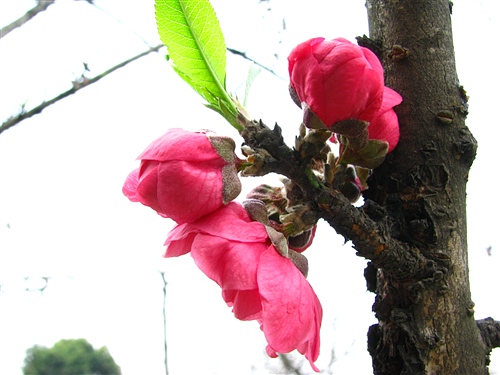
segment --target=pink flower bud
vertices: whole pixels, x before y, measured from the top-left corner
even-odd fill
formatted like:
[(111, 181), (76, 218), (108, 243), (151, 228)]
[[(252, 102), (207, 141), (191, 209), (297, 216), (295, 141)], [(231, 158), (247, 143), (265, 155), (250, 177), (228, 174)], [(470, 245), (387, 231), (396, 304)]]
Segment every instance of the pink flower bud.
[(384, 78), (383, 68), (375, 54), (366, 48), (360, 47), (342, 38), (327, 41), (323, 38), (314, 38), (300, 44), (288, 56), (289, 65), (290, 85), (301, 102), (306, 104), (323, 123), (328, 127), (339, 121), (347, 120), (352, 118), (369, 122), (381, 106), (383, 96)]
[(279, 353), (287, 353), (296, 349), (306, 357), (315, 371), (319, 371), (314, 364), (319, 355), (320, 337), (320, 329), (322, 317), (322, 307), (311, 286), (291, 258), (281, 255), (269, 237), (265, 225), (252, 219), (242, 205), (232, 202), (197, 221), (176, 226), (170, 233), (166, 241), (166, 257), (179, 256), (190, 252), (197, 266), (211, 279), (221, 287), (223, 300), (231, 307), (236, 318), (243, 320), (258, 320), (268, 343), (266, 350), (270, 356), (275, 357)]
[(388, 152), (391, 152), (396, 146), (399, 140), (400, 135), (398, 119), (396, 114), (392, 108), (402, 102), (402, 97), (396, 92), (388, 87), (384, 87), (384, 93), (382, 105), (375, 115), (368, 126), (369, 138), (378, 140), (387, 141), (389, 145), (388, 148)]
[(190, 132), (176, 128), (170, 130), (164, 135), (155, 141), (137, 158), (141, 160), (141, 165), (128, 176), (123, 187), (123, 192), (132, 202), (139, 202), (154, 209), (161, 216), (171, 218), (178, 223), (192, 222), (226, 204), (236, 197), (241, 192), (241, 184), (238, 178), (236, 166), (237, 158), (234, 153), (235, 145), (233, 139), (208, 134), (204, 132)]

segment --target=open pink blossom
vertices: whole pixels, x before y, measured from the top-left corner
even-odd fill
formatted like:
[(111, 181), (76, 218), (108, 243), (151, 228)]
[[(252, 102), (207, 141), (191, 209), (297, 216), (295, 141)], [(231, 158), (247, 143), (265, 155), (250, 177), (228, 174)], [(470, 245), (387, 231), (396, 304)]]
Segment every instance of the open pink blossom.
[(382, 105), (371, 121), (368, 127), (369, 138), (372, 139), (387, 141), (389, 145), (388, 148), (388, 152), (391, 152), (396, 146), (399, 140), (400, 135), (398, 118), (393, 108), (394, 106), (399, 105), (402, 101), (402, 97), (396, 92), (388, 87), (384, 87), (384, 95)]
[(174, 128), (155, 141), (137, 158), (141, 160), (141, 165), (128, 176), (123, 187), (123, 192), (132, 202), (139, 202), (154, 209), (162, 216), (171, 218), (178, 223), (192, 222), (226, 204), (236, 197), (241, 192), (241, 184), (237, 175), (236, 163), (238, 159), (234, 153), (235, 145), (233, 140), (227, 137), (216, 136), (206, 132), (191, 132), (178, 128)]
[(290, 85), (292, 90), (292, 96), (296, 94), (300, 103), (305, 103), (327, 128), (339, 121), (354, 119), (370, 121), (382, 104), (384, 81), (383, 69), (376, 55), (366, 48), (358, 46), (343, 38), (327, 41), (323, 38), (314, 38), (300, 44), (292, 50), (288, 58), (289, 64)]
[(289, 258), (280, 255), (269, 238), (265, 225), (252, 220), (245, 210), (240, 204), (232, 202), (197, 221), (176, 226), (169, 235), (166, 241), (166, 257), (179, 256), (190, 252), (196, 264), (205, 274), (222, 288), (222, 297), (227, 304), (232, 307), (235, 317), (242, 320), (258, 320), (268, 343), (266, 352), (274, 358), (279, 353), (287, 353), (296, 349), (306, 357), (315, 371), (319, 371), (314, 364), (319, 355), (320, 338), (319, 334), (322, 316), (321, 304), (312, 288), (303, 275)]

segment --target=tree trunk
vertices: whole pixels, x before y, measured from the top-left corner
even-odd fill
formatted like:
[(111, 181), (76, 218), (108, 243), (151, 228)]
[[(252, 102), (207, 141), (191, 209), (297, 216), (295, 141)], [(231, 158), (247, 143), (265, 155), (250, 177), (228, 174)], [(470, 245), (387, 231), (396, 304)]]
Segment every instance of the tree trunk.
[(461, 374), (466, 375), (487, 374), (488, 352), (475, 321), (469, 286), (467, 244), (466, 209), (466, 186), (468, 175), (477, 147), (475, 140), (465, 125), (467, 110), (467, 97), (457, 78), (451, 26), (451, 3), (447, 0), (367, 0), (371, 45), (378, 45), (378, 51), (386, 72), (386, 85), (403, 95), (403, 103), (396, 108), (401, 128), (401, 138), (397, 147), (369, 179), (369, 188), (365, 193), (365, 198), (374, 201), (385, 208), (393, 237), (415, 249), (437, 265), (431, 273), (395, 278), (382, 270), (373, 273), (375, 267), (370, 263), (366, 273), (368, 285), (377, 293), (373, 308), (379, 323), (369, 328), (368, 347), (373, 360), (374, 374)]

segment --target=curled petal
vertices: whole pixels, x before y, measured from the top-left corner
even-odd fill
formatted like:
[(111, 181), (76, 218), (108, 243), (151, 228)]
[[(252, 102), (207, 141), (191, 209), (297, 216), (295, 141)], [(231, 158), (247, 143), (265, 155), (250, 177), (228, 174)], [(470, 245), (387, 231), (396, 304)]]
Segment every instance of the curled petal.
[(371, 139), (382, 140), (388, 142), (388, 153), (392, 151), (396, 146), (399, 141), (400, 135), (399, 127), (398, 118), (394, 110), (392, 108), (387, 111), (381, 114), (370, 124), (369, 131), (369, 138)]
[(267, 233), (264, 225), (258, 222), (252, 221), (245, 209), (239, 203), (231, 202), (227, 205), (222, 207), (194, 222), (178, 225), (170, 232), (164, 246), (167, 246), (166, 257), (179, 256), (191, 251), (191, 245), (195, 234), (205, 234), (217, 238), (223, 239), (237, 243), (251, 243), (249, 244), (258, 243), (262, 244), (269, 241)]
[(167, 258), (180, 256), (189, 253), (191, 250), (192, 244), (198, 232), (192, 230), (189, 224), (182, 224), (178, 225), (170, 232), (164, 245), (167, 246), (166, 251), (164, 255)]
[(294, 49), (290, 54), (288, 58), (289, 65), (288, 67), (289, 71), (289, 75), (291, 76), (295, 66), (296, 62), (302, 59), (308, 59), (312, 54), (312, 47), (316, 44), (323, 42), (326, 38), (313, 38), (305, 42), (300, 44), (296, 47)]
[[(241, 320), (258, 320), (268, 342), (267, 353), (273, 357), (280, 353), (286, 353), (296, 349), (306, 357), (315, 371), (319, 371), (314, 364), (319, 355), (319, 333), (322, 316), (322, 308), (313, 290), (292, 260), (279, 254), (268, 235), (264, 224), (252, 220), (241, 204), (232, 202), (194, 222), (178, 225), (172, 230), (167, 239), (167, 257), (179, 256), (190, 252), (196, 264), (208, 277), (216, 282), (222, 288), (222, 296), (227, 305), (232, 307), (235, 317)], [(302, 258), (299, 253), (290, 252)]]
[(262, 299), (262, 327), (270, 348), (278, 353), (286, 353), (298, 348), (302, 349), (313, 367), (317, 370), (314, 363), (319, 355), (319, 350), (314, 349), (319, 346), (319, 328), (321, 324), (322, 310), (320, 303), (311, 287), (305, 278), (289, 259), (280, 256), (272, 246), (262, 254), (257, 275), (259, 289)]
[(196, 161), (206, 161), (220, 158), (218, 154), (211, 144), (206, 132), (190, 132), (180, 128), (171, 128), (166, 134), (152, 142), (138, 158), (142, 160), (170, 161), (173, 160)]
[(198, 268), (219, 285), (224, 290), (250, 290), (258, 288), (257, 281), (257, 268), (261, 254), (268, 247), (263, 243), (246, 243), (230, 241), (222, 238), (208, 235), (198, 234), (193, 242), (191, 254)]
[(321, 326), (322, 314), (322, 308), (319, 300), (314, 293), (314, 327), (309, 336), (307, 340), (302, 343), (298, 346), (297, 350), (302, 354), (309, 360), (310, 364), (314, 371), (319, 372), (319, 369), (315, 366), (314, 361), (319, 357), (320, 351), (320, 336), (319, 334)]
[(380, 109), (380, 112), (384, 112), (391, 108), (392, 108), (398, 105), (402, 102), (402, 98), (401, 95), (392, 89), (386, 86), (384, 88), (384, 94), (383, 101), (382, 105)]
[(163, 162), (158, 168), (157, 176), (155, 180), (162, 183), (157, 183), (155, 191), (149, 186), (143, 190), (156, 195), (160, 207), (160, 211), (177, 222), (182, 223), (194, 221), (220, 207), (223, 203), (222, 190), (222, 159), (210, 162), (202, 163), (182, 161)]
[(122, 188), (122, 192), (130, 201), (135, 202), (140, 202), (140, 197), (137, 193), (138, 178), (139, 170), (140, 169), (134, 169), (128, 176)]
[(376, 56), (370, 50), (356, 45), (343, 38), (326, 41), (322, 38), (315, 38), (302, 43), (293, 50), (288, 58), (289, 62), (290, 85), (302, 103), (306, 103), (312, 112), (328, 127), (332, 126), (334, 123), (352, 118), (369, 122), (380, 107), (382, 102), (384, 82), (382, 65)]
[(272, 358), (276, 358), (278, 357), (278, 353), (274, 350), (268, 345), (266, 347), (266, 352), (268, 356)]
[[(139, 198), (141, 203), (152, 208), (154, 210), (160, 215), (164, 217), (167, 216), (159, 201), (157, 193), (158, 181), (158, 162), (152, 161), (147, 161), (142, 163), (139, 172), (139, 179), (138, 184), (136, 190), (136, 194)], [(146, 170), (150, 173), (144, 174), (140, 173), (142, 170)]]
[(223, 238), (233, 241), (242, 242), (265, 242), (269, 239), (264, 225), (258, 222), (253, 221), (243, 207), (239, 203), (231, 202), (208, 215), (194, 222), (190, 224), (192, 228), (200, 232)]
[(384, 91), (384, 99), (381, 107), (371, 122), (368, 128), (369, 136), (370, 139), (380, 140), (388, 142), (388, 152), (391, 152), (396, 146), (399, 140), (400, 135), (398, 119), (393, 107), (400, 104), (402, 101), (402, 97), (395, 91), (385, 86)]
[(253, 320), (260, 319), (262, 315), (262, 307), (260, 295), (258, 289), (252, 290), (223, 290), (222, 293), (223, 298), (228, 305), (228, 306), (233, 307), (233, 312), (236, 318), (242, 320)]
[(155, 141), (140, 155), (141, 165), (139, 169), (131, 173), (125, 182), (123, 192), (130, 200), (141, 203), (152, 208), (161, 216), (171, 218), (180, 224), (192, 222), (226, 204), (235, 198), (241, 192), (241, 185), (236, 167), (238, 160), (234, 152), (235, 145), (233, 140), (227, 137), (208, 136), (205, 132), (194, 133), (179, 129), (170, 129), (167, 133)]

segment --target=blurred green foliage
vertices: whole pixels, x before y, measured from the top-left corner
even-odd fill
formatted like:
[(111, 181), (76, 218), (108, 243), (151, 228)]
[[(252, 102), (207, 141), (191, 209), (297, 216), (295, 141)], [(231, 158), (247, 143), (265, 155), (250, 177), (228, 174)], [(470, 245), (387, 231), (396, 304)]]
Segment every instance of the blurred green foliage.
[(27, 350), (23, 371), (23, 375), (117, 375), (121, 374), (121, 370), (109, 353), (106, 347), (102, 347), (96, 350), (86, 339), (64, 339), (59, 341), (51, 348), (35, 345)]

